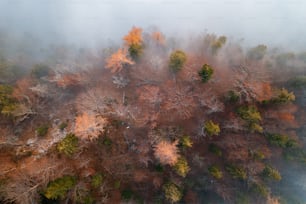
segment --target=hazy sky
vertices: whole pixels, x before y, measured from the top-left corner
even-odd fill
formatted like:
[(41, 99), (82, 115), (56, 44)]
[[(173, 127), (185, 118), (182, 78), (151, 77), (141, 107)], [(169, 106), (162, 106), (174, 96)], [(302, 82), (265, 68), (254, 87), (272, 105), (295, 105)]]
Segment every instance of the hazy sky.
[(106, 39), (119, 40), (134, 25), (146, 28), (153, 26), (157, 26), (168, 35), (177, 35), (177, 33), (200, 33), (206, 31), (218, 34), (223, 34), (236, 39), (244, 38), (247, 44), (256, 44), (260, 43), (271, 44), (276, 44), (282, 46), (291, 46), (295, 48), (301, 48), (305, 45), (306, 27), (304, 25), (306, 21), (306, 1), (299, 0), (181, 0), (0, 0), (0, 29), (11, 31), (16, 34), (30, 33), (45, 40), (58, 39), (62, 39), (68, 42), (94, 44)]

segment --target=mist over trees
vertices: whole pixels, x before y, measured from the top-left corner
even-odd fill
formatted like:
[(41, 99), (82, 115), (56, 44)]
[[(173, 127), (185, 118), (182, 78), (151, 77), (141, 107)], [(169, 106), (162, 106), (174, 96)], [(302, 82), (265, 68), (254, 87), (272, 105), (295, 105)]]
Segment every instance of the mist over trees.
[[(139, 203), (167, 202), (172, 203), (301, 203), (305, 202), (303, 183), (297, 176), (304, 177), (306, 155), (303, 136), (305, 132), (305, 61), (303, 52), (292, 53), (261, 44), (248, 48), (225, 36), (206, 33), (192, 36), (189, 40), (170, 36), (157, 29), (145, 29), (135, 26), (126, 30), (117, 44), (104, 45), (98, 48), (80, 48), (64, 44), (45, 47), (41, 55), (35, 56), (28, 51), (32, 49), (26, 45), (22, 51), (11, 55), (7, 49), (1, 47), (0, 60), (0, 157), (2, 161), (0, 179), (0, 201), (6, 203), (45, 203), (49, 202), (66, 203), (118, 203), (122, 202)], [(0, 42), (10, 42), (10, 36), (0, 36)], [(298, 169), (290, 168), (297, 165)]]

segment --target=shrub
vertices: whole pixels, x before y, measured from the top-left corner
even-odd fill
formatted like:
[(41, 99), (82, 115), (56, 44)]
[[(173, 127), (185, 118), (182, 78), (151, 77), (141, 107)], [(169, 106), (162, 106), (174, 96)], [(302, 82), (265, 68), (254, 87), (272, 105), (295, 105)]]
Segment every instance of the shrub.
[(60, 153), (64, 153), (65, 155), (70, 156), (76, 152), (78, 147), (78, 138), (72, 133), (70, 133), (65, 136), (65, 137), (57, 146), (57, 148)]
[(246, 180), (247, 178), (247, 174), (245, 170), (241, 167), (236, 166), (232, 165), (228, 165), (227, 164), (226, 169), (229, 173), (234, 179)]
[(172, 52), (170, 56), (169, 66), (170, 68), (173, 72), (177, 72), (182, 69), (183, 66), (187, 59), (187, 58), (186, 54), (182, 51), (181, 50), (177, 50), (173, 52)]
[(163, 185), (163, 189), (166, 199), (171, 202), (177, 202), (181, 200), (182, 198), (182, 192), (178, 186), (173, 183), (169, 182), (170, 183), (167, 183)]
[(91, 181), (91, 185), (93, 188), (97, 188), (102, 184), (103, 180), (103, 175), (101, 174), (96, 174), (92, 177)]
[(217, 179), (221, 179), (223, 177), (223, 173), (222, 172), (217, 166), (213, 165), (214, 166), (210, 166), (208, 169), (209, 173), (215, 178)]
[(206, 132), (208, 136), (219, 135), (220, 131), (220, 129), (219, 125), (210, 120), (211, 121), (209, 121), (204, 124), (204, 128), (205, 134)]
[(36, 129), (37, 135), (41, 137), (43, 137), (47, 134), (49, 127), (49, 126), (45, 124), (43, 125), (42, 125)]
[(266, 165), (261, 174), (264, 177), (262, 178), (268, 179), (272, 179), (277, 181), (281, 180), (281, 176), (278, 170), (270, 166)]
[(222, 152), (220, 148), (215, 144), (211, 143), (209, 146), (209, 151), (216, 155), (220, 157), (221, 155), (222, 157)]
[(212, 76), (214, 72), (213, 68), (209, 65), (208, 64), (204, 64), (201, 69), (198, 73), (201, 78), (201, 81), (204, 83), (208, 81)]
[(44, 196), (49, 199), (64, 199), (67, 193), (76, 183), (76, 178), (72, 176), (64, 176), (62, 177), (50, 182), (47, 187), (47, 188), (44, 193)]
[(175, 162), (174, 168), (177, 174), (183, 177), (185, 177), (189, 171), (190, 169), (188, 165), (187, 161), (184, 157), (180, 157), (176, 163)]

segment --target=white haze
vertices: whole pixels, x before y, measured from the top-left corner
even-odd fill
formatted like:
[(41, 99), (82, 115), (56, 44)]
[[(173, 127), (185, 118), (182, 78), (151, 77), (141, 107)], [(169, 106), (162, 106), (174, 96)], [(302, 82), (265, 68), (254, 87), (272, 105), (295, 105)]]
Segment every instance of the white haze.
[(304, 50), (306, 30), (304, 23), (306, 19), (306, 2), (301, 0), (210, 0), (85, 0), (0, 0), (0, 31), (6, 30), (10, 35), (21, 36), (25, 34), (31, 34), (38, 42), (51, 43), (58, 43), (62, 42), (85, 46), (95, 46), (103, 42), (113, 41), (118, 42), (129, 30), (133, 26), (138, 26), (146, 29), (154, 25), (169, 36), (187, 36), (191, 34), (200, 34), (205, 32), (214, 33), (238, 40), (242, 39), (246, 45), (251, 46), (262, 43), (271, 46), (275, 46), (297, 50)]

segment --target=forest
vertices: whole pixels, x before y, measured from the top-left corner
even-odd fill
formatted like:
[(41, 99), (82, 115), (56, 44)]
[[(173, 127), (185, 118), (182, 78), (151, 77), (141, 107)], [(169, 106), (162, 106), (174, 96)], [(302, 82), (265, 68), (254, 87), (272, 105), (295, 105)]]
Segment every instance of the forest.
[[(128, 30), (120, 43), (93, 50), (89, 48), (78, 48), (68, 44), (56, 44), (43, 47), (36, 46), (35, 39), (27, 35), (19, 42), (3, 31), (0, 35), (0, 202), (10, 204), (51, 204), (156, 203), (264, 204), (301, 204), (306, 202), (306, 165), (305, 135), (306, 127), (306, 52), (294, 52), (261, 44), (250, 47), (241, 46), (239, 41), (213, 33), (195, 34), (187, 39), (183, 39), (167, 36), (157, 28), (145, 29), (135, 26)], [(15, 43), (14, 49), (9, 45)]]

